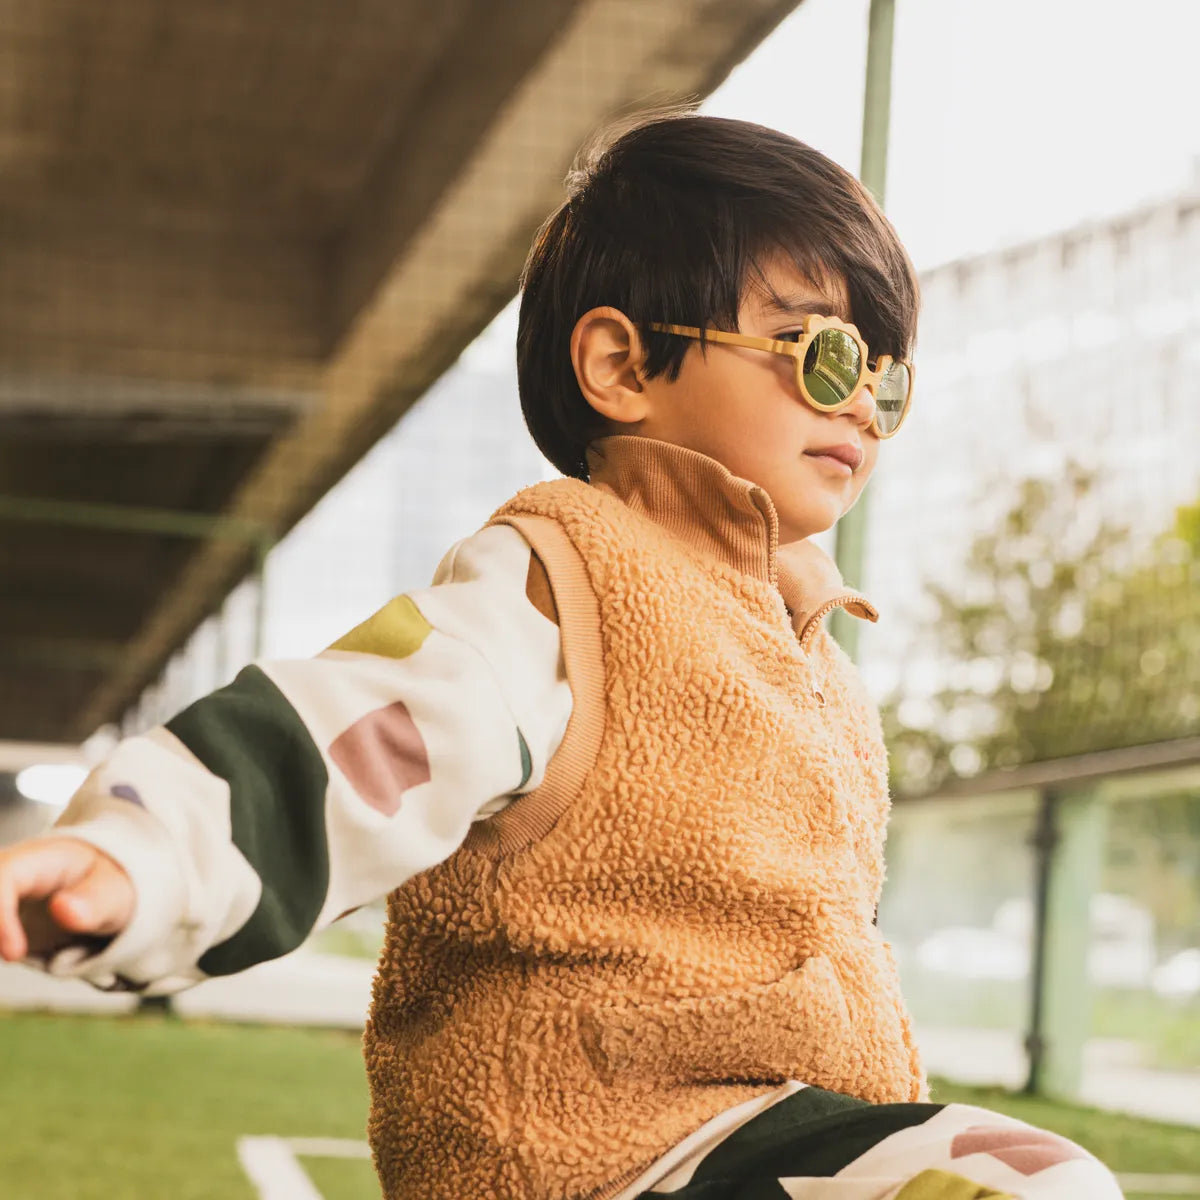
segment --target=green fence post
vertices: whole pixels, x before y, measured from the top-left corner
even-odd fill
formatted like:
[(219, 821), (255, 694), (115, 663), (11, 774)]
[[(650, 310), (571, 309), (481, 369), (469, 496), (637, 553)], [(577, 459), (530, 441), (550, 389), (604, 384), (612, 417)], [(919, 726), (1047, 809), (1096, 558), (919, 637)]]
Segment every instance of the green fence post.
[[(860, 178), (881, 206), (884, 202), (889, 131), (894, 17), (894, 0), (871, 0), (868, 19), (868, 39), (860, 168)], [(864, 490), (853, 508), (839, 519), (835, 527), (835, 559), (845, 582), (856, 589), (861, 589), (866, 550), (868, 495)], [(861, 622), (838, 608), (830, 616), (830, 631), (852, 661), (858, 662), (858, 635)]]
[(1030, 1031), (1027, 1040), (1029, 1069), (1025, 1091), (1029, 1093), (1068, 1099), (1077, 1099), (1082, 1080), (1084, 1048), (1091, 1028), (1092, 990), (1089, 975), (1089, 955), (1092, 939), (1091, 900), (1101, 886), (1107, 827), (1107, 806), (1095, 785), (1084, 790), (1045, 792), (1036, 839), (1039, 865), (1035, 918)]

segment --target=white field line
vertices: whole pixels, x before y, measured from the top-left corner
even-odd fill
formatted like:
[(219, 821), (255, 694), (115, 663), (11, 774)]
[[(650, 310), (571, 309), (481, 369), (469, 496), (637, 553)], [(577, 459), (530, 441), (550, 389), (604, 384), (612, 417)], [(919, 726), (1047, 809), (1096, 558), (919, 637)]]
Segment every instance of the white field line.
[(286, 1140), (279, 1137), (241, 1137), (237, 1143), (238, 1157), (243, 1169), (257, 1190), (260, 1200), (322, 1200), (321, 1196), (297, 1160), (294, 1152)]
[(364, 1141), (332, 1138), (293, 1138), (285, 1140), (295, 1154), (304, 1157), (371, 1158), (371, 1152), (368, 1143)]
[(348, 1139), (322, 1138), (283, 1138), (267, 1136), (249, 1136), (238, 1139), (236, 1146), (239, 1162), (258, 1192), (259, 1200), (323, 1200), (296, 1156), (370, 1159), (370, 1150), (367, 1143)]

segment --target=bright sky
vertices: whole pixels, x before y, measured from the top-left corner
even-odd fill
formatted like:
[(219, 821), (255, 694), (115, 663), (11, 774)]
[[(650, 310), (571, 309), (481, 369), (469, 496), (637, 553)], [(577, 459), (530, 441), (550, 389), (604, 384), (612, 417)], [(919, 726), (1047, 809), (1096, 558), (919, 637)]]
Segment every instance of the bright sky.
[[(1200, 182), (1200, 0), (909, 0), (896, 0), (887, 210), (919, 269), (1117, 213)], [(704, 112), (770, 124), (814, 146), (858, 174), (869, 0), (805, 0), (701, 108)]]
[[(1135, 7), (1118, 8), (1115, 0), (897, 0), (887, 209), (919, 268), (1069, 227), (1186, 188), (1200, 161), (1200, 94), (1189, 56), (1200, 42), (1200, 0), (1143, 0)], [(869, 0), (805, 0), (702, 107), (703, 111), (773, 125), (810, 143), (858, 174)], [(514, 300), (463, 354), (459, 370), (513, 375), (517, 307)], [(294, 610), (299, 652), (288, 642), (285, 653), (310, 652), (319, 608), (311, 598)], [(285, 614), (293, 612), (281, 587), (272, 600), (271, 652), (279, 654)], [(312, 550), (294, 553), (324, 563), (334, 551), (312, 531)], [(332, 611), (320, 634), (337, 637), (348, 618)], [(319, 510), (331, 528), (339, 522), (332, 499)], [(1100, 11), (1123, 13), (1121, 20), (1097, 18)], [(832, 552), (832, 533), (817, 541)]]
[[(1200, 0), (1140, 0), (1135, 6), (1111, 0), (896, 0), (887, 210), (918, 269), (1059, 231), (1200, 185)], [(700, 107), (702, 112), (769, 124), (807, 142), (858, 175), (869, 0), (805, 0)], [(466, 364), (488, 369), (511, 361), (517, 320), (514, 301), (463, 355)]]

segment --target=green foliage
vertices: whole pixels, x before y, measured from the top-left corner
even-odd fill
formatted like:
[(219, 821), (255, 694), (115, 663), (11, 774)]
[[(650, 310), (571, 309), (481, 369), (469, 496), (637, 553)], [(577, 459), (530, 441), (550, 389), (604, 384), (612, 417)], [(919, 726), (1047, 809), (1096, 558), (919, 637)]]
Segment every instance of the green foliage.
[[(1154, 915), (1158, 953), (1161, 959), (1200, 943), (1200, 794), (1177, 792), (1153, 797), (1153, 801), (1133, 801), (1112, 805), (1109, 812), (1108, 848), (1104, 882), (1106, 890), (1136, 897)], [(1200, 1068), (1200, 1007), (1193, 1014), (1193, 1027), (1187, 1051), (1173, 1061)]]
[(1140, 545), (1126, 527), (1099, 519), (1095, 499), (1096, 473), (1071, 462), (1058, 478), (1021, 480), (1001, 518), (978, 535), (968, 552), (957, 587), (931, 582), (926, 592), (934, 614), (917, 638), (913, 649), (943, 664), (946, 683), (928, 699), (905, 696), (904, 684), (881, 705), (891, 758), (893, 791), (900, 795), (932, 791), (949, 779), (990, 769), (1194, 735), (1200, 726), (1200, 504), (1180, 509), (1171, 529)]

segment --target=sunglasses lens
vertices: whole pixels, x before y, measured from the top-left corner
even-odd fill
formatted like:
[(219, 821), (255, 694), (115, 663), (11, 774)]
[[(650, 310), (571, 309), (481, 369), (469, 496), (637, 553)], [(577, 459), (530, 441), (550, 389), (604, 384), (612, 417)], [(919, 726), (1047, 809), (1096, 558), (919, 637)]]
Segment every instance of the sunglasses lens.
[(911, 380), (908, 365), (901, 363), (893, 363), (883, 375), (876, 390), (876, 419), (882, 436), (888, 436), (898, 428), (905, 414), (908, 402)]
[(861, 373), (861, 356), (858, 345), (850, 335), (841, 330), (829, 329), (820, 332), (808, 347), (802, 366), (802, 376), (805, 387), (813, 402), (820, 407), (836, 407), (853, 394)]

